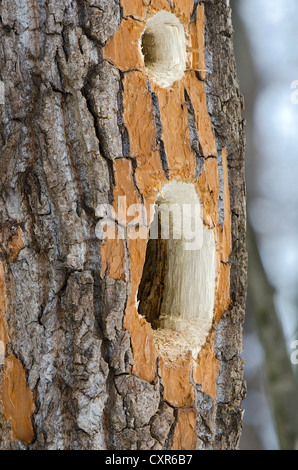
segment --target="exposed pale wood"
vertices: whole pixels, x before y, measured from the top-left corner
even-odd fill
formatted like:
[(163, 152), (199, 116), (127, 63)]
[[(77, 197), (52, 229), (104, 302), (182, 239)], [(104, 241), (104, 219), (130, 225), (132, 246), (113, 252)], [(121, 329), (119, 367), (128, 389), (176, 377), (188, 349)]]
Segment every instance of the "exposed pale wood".
[[(243, 385), (242, 334), (246, 286), (244, 148), (241, 102), (234, 62), (230, 10), (222, 0), (195, 1), (187, 0), (142, 2), (108, 0), (45, 2), (11, 0), (3, 3), (0, 21), (1, 47), (1, 78), (5, 86), (5, 104), (1, 105), (0, 208), (0, 338), (6, 346), (5, 364), (1, 368), (0, 449), (236, 449), (241, 432)], [(204, 223), (215, 232), (217, 285), (213, 325), (204, 347), (197, 358), (182, 358), (174, 363), (166, 360), (155, 345), (152, 324), (138, 314), (136, 299), (146, 257), (147, 240), (98, 240), (95, 235), (97, 205), (111, 203), (117, 210), (117, 196), (127, 195), (128, 203), (143, 202), (147, 210), (154, 201), (163, 184), (173, 179), (195, 184), (204, 207)], [(188, 48), (188, 63), (185, 77), (168, 89), (160, 89), (145, 73), (139, 43), (147, 19), (163, 8), (177, 15), (184, 27)], [(15, 383), (23, 399), (18, 401), (18, 417), (13, 417), (8, 401), (9, 391)], [(206, 73), (191, 71), (192, 64), (204, 64), (201, 48), (204, 42)], [(19, 384), (8, 370), (12, 362), (18, 370)], [(27, 423), (19, 433), (21, 422)]]

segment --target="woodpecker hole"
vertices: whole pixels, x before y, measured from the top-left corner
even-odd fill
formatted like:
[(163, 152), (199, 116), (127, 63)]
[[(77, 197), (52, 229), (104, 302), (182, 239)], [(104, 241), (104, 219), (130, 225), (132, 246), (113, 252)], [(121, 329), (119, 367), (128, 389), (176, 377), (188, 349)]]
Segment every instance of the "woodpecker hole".
[(161, 11), (147, 21), (147, 25), (141, 38), (141, 50), (145, 65), (146, 70), (153, 81), (164, 88), (169, 87), (177, 81), (182, 79), (186, 68), (186, 43), (184, 29), (177, 17), (173, 14), (165, 11)]
[(195, 358), (204, 344), (212, 326), (214, 304), (215, 282), (215, 240), (213, 230), (204, 226), (201, 217), (201, 206), (194, 185), (187, 183), (173, 181), (165, 185), (156, 202), (154, 219), (151, 224), (150, 237), (147, 246), (146, 258), (138, 293), (138, 312), (150, 322), (153, 329), (155, 343), (162, 356), (173, 361), (182, 356), (190, 353)]

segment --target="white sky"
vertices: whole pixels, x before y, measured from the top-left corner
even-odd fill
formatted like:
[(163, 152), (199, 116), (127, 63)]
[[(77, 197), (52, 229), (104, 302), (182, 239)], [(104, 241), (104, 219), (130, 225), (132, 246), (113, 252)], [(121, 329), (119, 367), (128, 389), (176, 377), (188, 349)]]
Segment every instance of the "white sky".
[(263, 84), (257, 98), (254, 117), (256, 148), (260, 149), (257, 172), (257, 193), (249, 208), (254, 226), (260, 237), (261, 255), (270, 280), (277, 290), (276, 306), (281, 317), (287, 338), (291, 338), (297, 328), (298, 293), (296, 294), (298, 283), (298, 105), (291, 103), (291, 83), (298, 78), (298, 0), (239, 0), (240, 13), (248, 32), (248, 38), (251, 43), (258, 73)]
[[(258, 237), (261, 255), (269, 280), (276, 290), (275, 303), (282, 324), (290, 355), (292, 341), (298, 338), (298, 206), (298, 106), (291, 101), (292, 90), (291, 83), (298, 79), (298, 0), (237, 0), (238, 9), (245, 26), (255, 62), (255, 66), (261, 85), (257, 96), (254, 114), (254, 129), (255, 148), (259, 150), (256, 162), (257, 169), (254, 173), (257, 179), (254, 185), (256, 192), (253, 199), (249, 201), (248, 211)], [(253, 424), (262, 438), (265, 449), (276, 449), (278, 445), (270, 417), (270, 410), (266, 401), (266, 393), (254, 390), (249, 393), (245, 402), (246, 414), (246, 422)], [(245, 343), (246, 374), (250, 375), (261, 369), (256, 362), (263, 360), (258, 347), (258, 339), (256, 335), (244, 338)]]

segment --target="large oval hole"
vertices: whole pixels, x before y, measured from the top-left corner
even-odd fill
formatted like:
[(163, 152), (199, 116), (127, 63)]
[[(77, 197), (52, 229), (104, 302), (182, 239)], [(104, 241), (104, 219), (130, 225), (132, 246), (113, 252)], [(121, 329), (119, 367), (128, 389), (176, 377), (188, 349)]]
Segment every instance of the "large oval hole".
[(201, 205), (193, 184), (174, 181), (165, 185), (158, 197), (155, 208), (155, 215), (151, 227), (143, 273), (138, 292), (138, 312), (152, 325), (156, 344), (161, 353), (172, 360), (189, 352), (196, 358), (201, 348), (204, 344), (212, 326), (213, 317), (215, 286), (215, 244), (214, 231), (203, 225), (201, 215)]
[(149, 19), (141, 39), (141, 50), (144, 60), (146, 70), (153, 80), (162, 87), (169, 87), (175, 82), (182, 79), (186, 68), (186, 45), (184, 29), (177, 17), (173, 14), (166, 11), (160, 11), (153, 17)]

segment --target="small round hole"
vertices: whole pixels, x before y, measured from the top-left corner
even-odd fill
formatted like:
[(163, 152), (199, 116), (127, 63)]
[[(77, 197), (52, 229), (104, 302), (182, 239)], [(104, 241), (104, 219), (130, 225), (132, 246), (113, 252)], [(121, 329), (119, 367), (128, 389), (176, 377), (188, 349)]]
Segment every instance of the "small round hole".
[(148, 20), (147, 24), (141, 39), (141, 50), (147, 72), (157, 84), (164, 88), (171, 86), (175, 82), (182, 79), (186, 68), (186, 45), (184, 29), (181, 23), (175, 15), (165, 11), (161, 11)]

